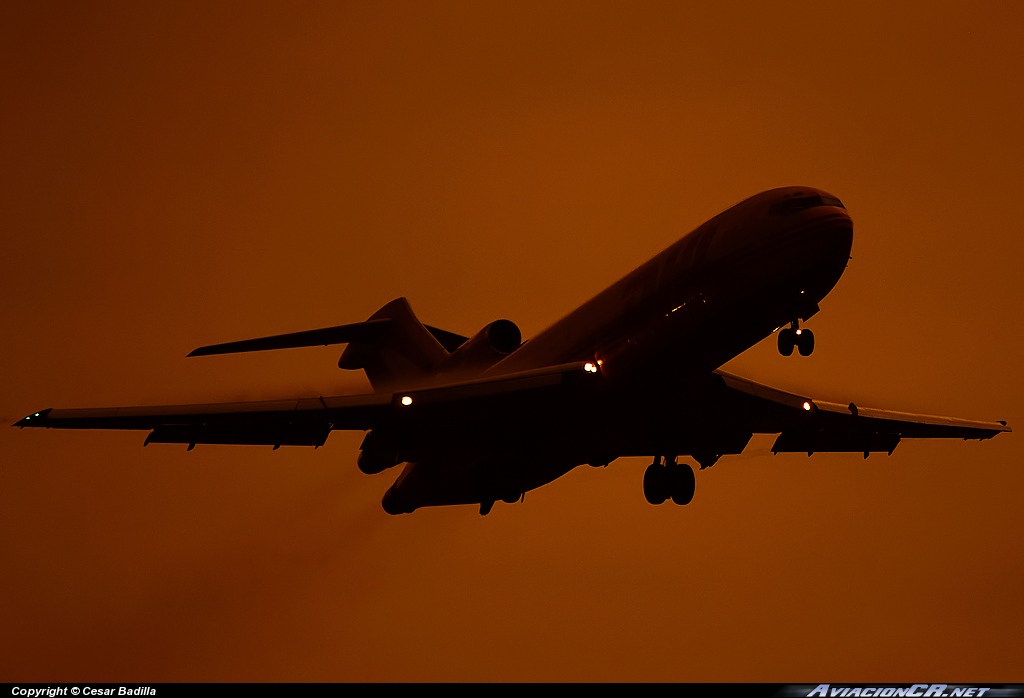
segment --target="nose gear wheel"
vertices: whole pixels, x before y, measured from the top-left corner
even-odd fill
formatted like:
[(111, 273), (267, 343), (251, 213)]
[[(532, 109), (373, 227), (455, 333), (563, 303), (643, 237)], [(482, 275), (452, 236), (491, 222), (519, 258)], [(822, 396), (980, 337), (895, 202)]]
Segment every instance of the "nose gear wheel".
[(794, 350), (794, 348), (798, 350), (801, 356), (808, 356), (812, 354), (814, 349), (814, 336), (812, 331), (808, 329), (803, 329), (799, 327), (798, 323), (794, 321), (791, 327), (780, 330), (778, 334), (778, 349), (781, 355), (786, 356), (791, 356)]
[(692, 501), (695, 490), (695, 476), (692, 468), (684, 463), (677, 463), (675, 457), (666, 458), (666, 463), (662, 464), (661, 457), (656, 457), (653, 463), (646, 469), (643, 480), (644, 495), (648, 502), (655, 505), (663, 504), (669, 498), (678, 505), (684, 505)]

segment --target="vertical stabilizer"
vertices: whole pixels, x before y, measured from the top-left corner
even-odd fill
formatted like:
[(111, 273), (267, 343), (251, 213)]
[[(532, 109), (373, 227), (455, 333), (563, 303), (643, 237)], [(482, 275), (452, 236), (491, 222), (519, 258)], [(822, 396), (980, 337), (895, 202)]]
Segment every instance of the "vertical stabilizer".
[(428, 381), (433, 370), (447, 357), (448, 353), (426, 327), (418, 320), (405, 297), (391, 301), (371, 316), (369, 320), (387, 319), (391, 321), (381, 336), (372, 340), (351, 342), (341, 356), (338, 366), (343, 369), (363, 369), (375, 391), (379, 392), (420, 385)]

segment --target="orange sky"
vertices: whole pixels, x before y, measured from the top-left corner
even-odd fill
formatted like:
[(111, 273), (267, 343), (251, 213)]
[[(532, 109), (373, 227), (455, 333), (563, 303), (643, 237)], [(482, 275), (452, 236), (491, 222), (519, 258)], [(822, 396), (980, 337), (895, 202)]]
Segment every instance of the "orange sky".
[(530, 336), (719, 211), (760, 190), (795, 183), (825, 188), (843, 199), (855, 221), (853, 261), (815, 319), (815, 355), (784, 359), (768, 339), (728, 365), (741, 375), (829, 400), (1009, 422), (1019, 432), (984, 442), (903, 442), (892, 457), (768, 455), (769, 437), (699, 475), (693, 505), (652, 507), (641, 496), (642, 459), (619, 460), (606, 470), (583, 468), (482, 519), (471, 506), (388, 517), (378, 502), (397, 472), (365, 477), (354, 466), (361, 434), (335, 433), (323, 449), (142, 446), (143, 432), (0, 431), (0, 680), (455, 680), (1024, 681), (1022, 508), (1021, 225), (1015, 211), (1024, 180), (1024, 6), (1018, 3), (791, 3), (537, 4), (517, 3), (6, 3), (0, 7), (0, 367), (0, 417), (6, 425), (38, 408), (239, 399), (363, 390), (365, 381), (335, 369), (340, 347), (186, 360), (198, 345), (356, 321), (403, 294), (425, 322), (466, 334), (499, 317), (512, 318)]

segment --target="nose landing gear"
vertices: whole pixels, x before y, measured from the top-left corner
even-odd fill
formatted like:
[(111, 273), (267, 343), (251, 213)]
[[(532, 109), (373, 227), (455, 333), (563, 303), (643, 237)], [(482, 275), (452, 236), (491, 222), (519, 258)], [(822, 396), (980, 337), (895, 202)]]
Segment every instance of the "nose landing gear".
[(798, 321), (794, 320), (789, 328), (786, 328), (778, 332), (778, 351), (784, 356), (791, 356), (795, 347), (798, 350), (801, 356), (808, 356), (813, 352), (814, 346), (814, 336), (811, 330), (800, 328)]
[(656, 505), (664, 503), (669, 498), (678, 505), (684, 505), (692, 501), (695, 490), (695, 478), (692, 468), (684, 463), (677, 463), (674, 456), (667, 457), (664, 466), (661, 461), (661, 457), (657, 456), (652, 464), (646, 469), (643, 480), (644, 495), (648, 502)]

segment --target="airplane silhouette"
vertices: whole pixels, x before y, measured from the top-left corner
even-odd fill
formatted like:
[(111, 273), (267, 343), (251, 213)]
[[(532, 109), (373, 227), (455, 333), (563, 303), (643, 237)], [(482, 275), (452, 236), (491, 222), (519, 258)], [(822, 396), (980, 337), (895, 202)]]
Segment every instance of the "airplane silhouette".
[(470, 338), (421, 323), (403, 297), (390, 302), (364, 322), (201, 347), (188, 355), (197, 356), (346, 343), (338, 367), (364, 370), (375, 392), (366, 395), (172, 406), (41, 410), (15, 423), (19, 427), (150, 430), (144, 443), (233, 444), (322, 446), (332, 430), (365, 430), (357, 467), (369, 475), (403, 463), (405, 467), (381, 500), (387, 514), (401, 514), (426, 506), (477, 504), (486, 515), (497, 499), (512, 503), (582, 464), (604, 466), (622, 456), (654, 457), (643, 478), (643, 492), (649, 503), (689, 504), (695, 489), (694, 469), (676, 459), (690, 455), (703, 470), (724, 455), (741, 453), (754, 433), (778, 433), (772, 452), (885, 452), (891, 455), (902, 438), (986, 439), (1010, 430), (1005, 424), (903, 413), (825, 401), (768, 387), (718, 370), (721, 365), (776, 331), (781, 354), (812, 354), (815, 335), (799, 325), (814, 315), (847, 266), (852, 244), (852, 221), (840, 199), (812, 187), (787, 187), (760, 193), (717, 215), (530, 340), (523, 342), (519, 328), (509, 320), (493, 321)]

